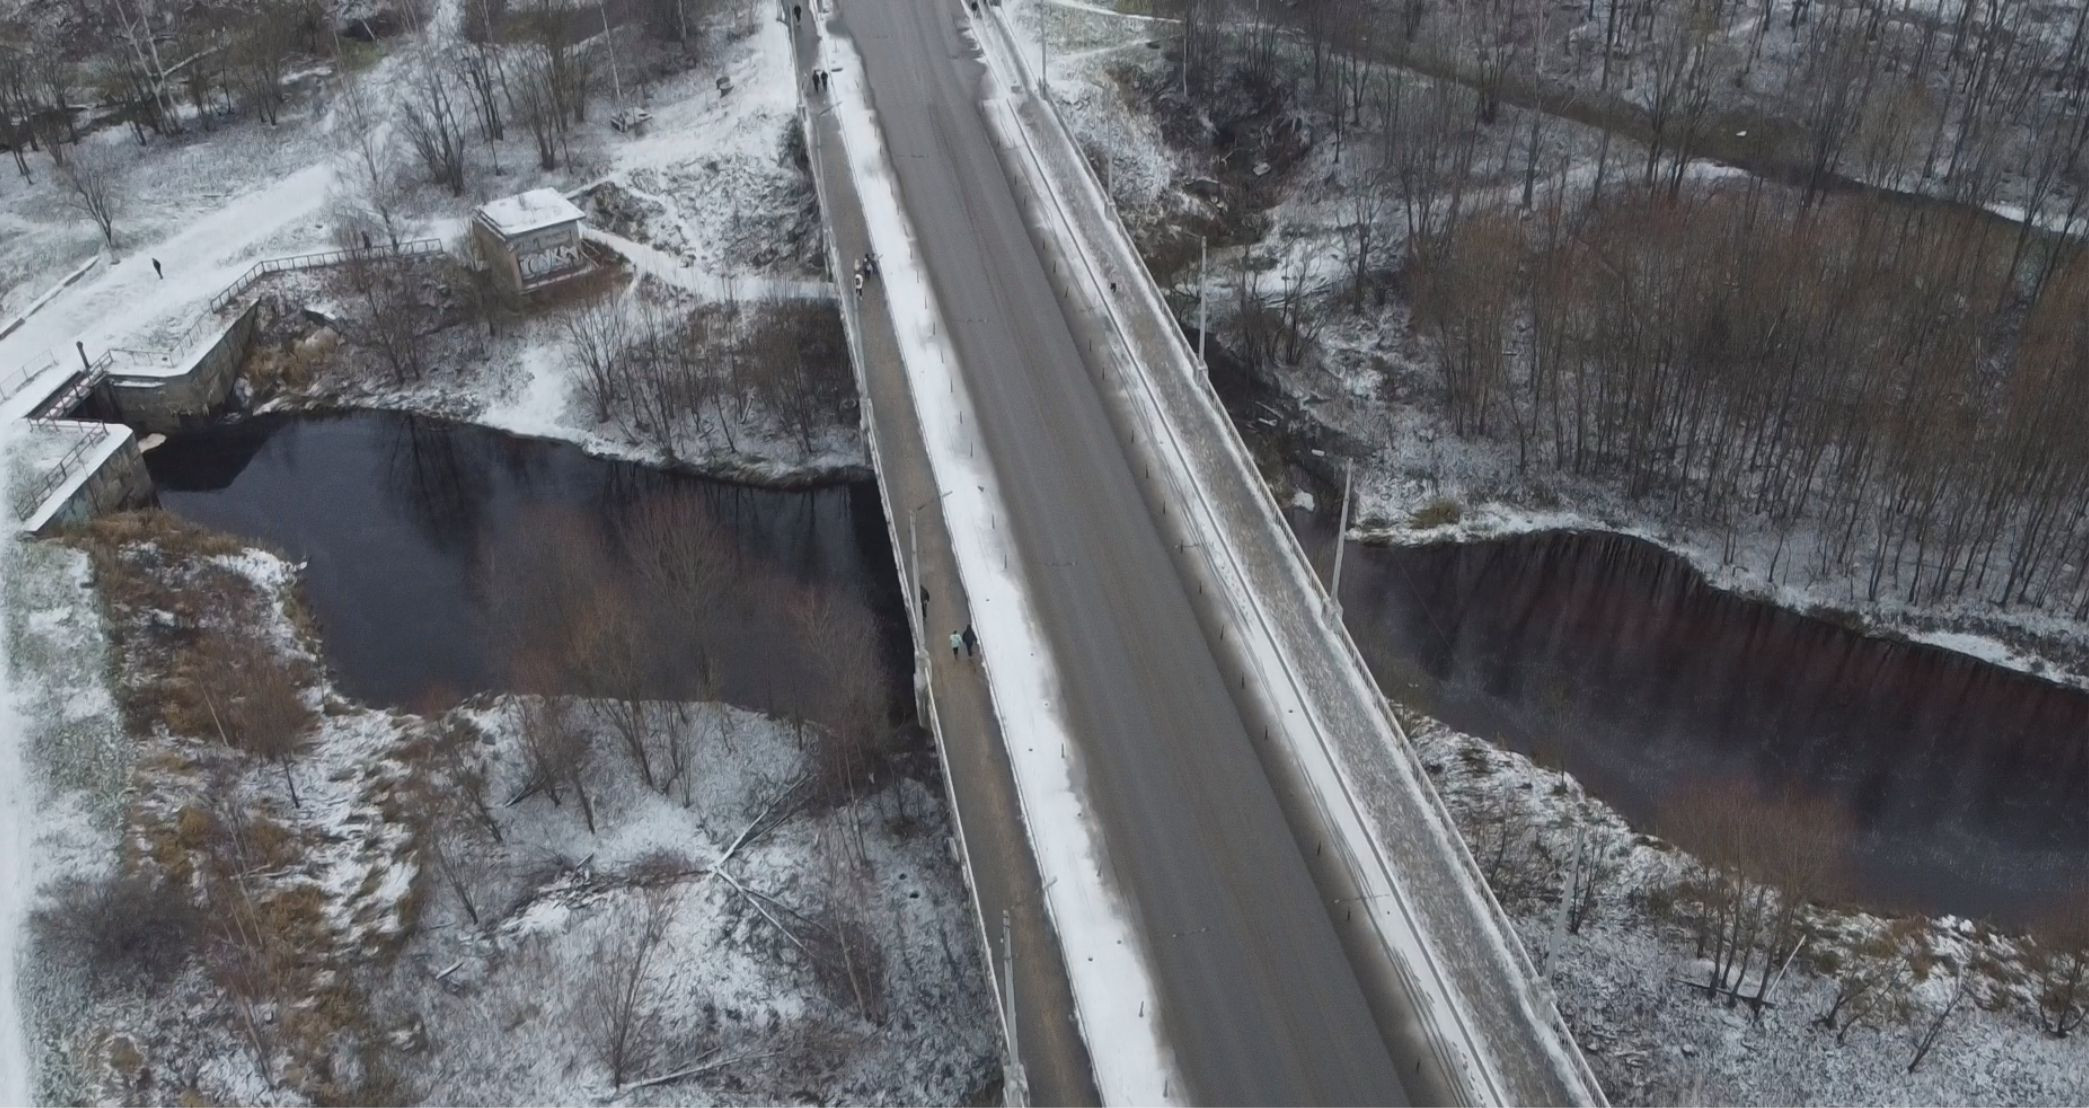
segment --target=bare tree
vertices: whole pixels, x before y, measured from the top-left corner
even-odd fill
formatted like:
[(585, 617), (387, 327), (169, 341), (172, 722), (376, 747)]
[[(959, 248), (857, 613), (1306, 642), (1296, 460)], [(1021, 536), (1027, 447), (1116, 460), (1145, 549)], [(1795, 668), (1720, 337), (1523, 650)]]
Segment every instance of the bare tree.
[(283, 86), (288, 60), (294, 48), (302, 12), (296, 0), (263, 0), (245, 23), (244, 31), (236, 40), (232, 50), (232, 72), (237, 85), (248, 104), (262, 121), (272, 126), (278, 123), (285, 98)]
[(644, 889), (621, 904), (604, 922), (591, 959), (590, 977), (579, 987), (575, 1015), (583, 1034), (609, 1072), (613, 1086), (620, 1089), (652, 1053), (655, 1022), (649, 985), (655, 962), (671, 928), (678, 905), (678, 894), (671, 886)]
[(1344, 211), (1348, 218), (1344, 228), (1344, 253), (1355, 303), (1359, 309), (1363, 306), (1366, 287), (1375, 258), (1375, 252), (1380, 246), (1387, 183), (1382, 174), (1374, 171), (1365, 173), (1351, 183)]
[(1803, 937), (1803, 910), (1809, 900), (1826, 894), (1838, 872), (1849, 834), (1842, 816), (1829, 801), (1798, 798), (1765, 798), (1744, 785), (1712, 784), (1681, 792), (1663, 823), (1667, 834), (1693, 853), (1693, 875), (1681, 886), (1679, 901), (1693, 917), (1698, 956), (1710, 960), (1707, 995), (1724, 995), (1728, 1004), (1746, 1000), (1759, 1016), (1784, 966), (1795, 957)]
[(424, 50), (421, 63), (408, 82), (407, 95), (399, 104), (401, 125), (428, 179), (447, 188), (453, 196), (462, 196), (465, 185), (465, 136), (458, 116), (450, 72), (436, 65), (430, 53)]
[(790, 602), (791, 615), (810, 651), (816, 671), (825, 676), (810, 714), (820, 725), (813, 773), (816, 794), (829, 804), (852, 804), (864, 786), (875, 777), (880, 744), (889, 726), (890, 696), (885, 669), (879, 662), (876, 620), (861, 604), (809, 586)]
[(1835, 961), (1833, 972), (1838, 987), (1829, 1007), (1814, 1022), (1823, 1028), (1835, 1032), (1837, 1045), (1844, 1044), (1852, 1031), (1863, 1026), (1875, 1028), (1888, 1021), (1906, 1019), (1911, 1003), (1907, 986), (1912, 977), (1913, 961), (1910, 954), (1920, 947), (1925, 920), (1910, 919), (1892, 922), (1883, 933), (1860, 942)]
[(399, 203), (399, 171), (390, 127), (376, 93), (366, 87), (368, 83), (337, 59), (337, 71), (341, 73), (336, 128), (342, 139), (336, 145), (341, 162), (340, 189), (337, 204), (367, 238), (370, 229), (379, 229), (395, 249), (399, 241), (395, 214)]
[(630, 345), (631, 314), (622, 295), (614, 291), (589, 301), (566, 317), (564, 327), (572, 356), (581, 370), (581, 393), (587, 399), (597, 423), (609, 421), (628, 390), (628, 378), (625, 362)]
[(337, 321), (345, 339), (376, 353), (395, 384), (416, 381), (426, 376), (430, 361), (429, 339), (442, 325), (441, 305), (434, 301), (427, 286), (433, 271), (425, 259), (404, 257), (380, 249), (364, 250), (359, 244), (368, 238), (349, 224), (339, 233), (350, 256), (331, 271), (331, 279), (350, 309)]
[(843, 406), (854, 390), (847, 368), (848, 358), (839, 315), (831, 305), (811, 302), (783, 302), (760, 311), (751, 322), (750, 364), (756, 377), (756, 391), (766, 407), (795, 431), (804, 449), (811, 450), (815, 434), (842, 421)]
[(95, 225), (110, 248), (115, 246), (114, 226), (124, 211), (127, 198), (116, 168), (106, 152), (95, 146), (84, 146), (76, 149), (57, 170), (67, 190), (69, 205)]
[(588, 590), (584, 604), (570, 628), (571, 665), (586, 699), (585, 710), (616, 737), (646, 785), (667, 793), (675, 782), (657, 773), (652, 753), (668, 729), (682, 725), (686, 713), (681, 702), (660, 700), (657, 686), (661, 655), (655, 627), (630, 589), (604, 579)]
[(519, 731), (523, 749), (532, 771), (532, 784), (557, 805), (566, 793), (573, 795), (591, 835), (597, 830), (593, 801), (585, 780), (594, 752), (588, 733), (577, 718), (571, 700), (549, 694), (519, 697), (516, 706), (520, 723)]

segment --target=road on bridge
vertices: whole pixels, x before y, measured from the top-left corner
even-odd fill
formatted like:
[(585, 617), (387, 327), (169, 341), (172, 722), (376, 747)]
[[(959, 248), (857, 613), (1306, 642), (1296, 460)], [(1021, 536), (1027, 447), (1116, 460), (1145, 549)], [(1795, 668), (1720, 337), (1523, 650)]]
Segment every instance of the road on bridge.
[(1082, 358), (1082, 343), (1055, 293), (981, 113), (989, 84), (959, 0), (843, 0), (831, 28), (856, 44), (908, 217), (950, 333), (1012, 521), (1016, 549), (1062, 683), (1062, 710), (1081, 751), (1085, 783), (1109, 849), (1108, 875), (1136, 912), (1160, 1000), (1163, 1037), (1188, 1088), (1175, 1094), (1206, 1103), (1406, 1103), (1401, 1075), (1415, 1060), (1396, 1059), (1371, 1012), (1213, 651), (1202, 633), (1191, 599)]

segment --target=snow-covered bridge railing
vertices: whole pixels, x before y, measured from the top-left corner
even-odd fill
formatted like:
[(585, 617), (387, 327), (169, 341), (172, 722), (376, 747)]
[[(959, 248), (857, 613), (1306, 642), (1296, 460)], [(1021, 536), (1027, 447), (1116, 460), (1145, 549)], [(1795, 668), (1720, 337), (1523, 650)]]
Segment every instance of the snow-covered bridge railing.
[(263, 260), (254, 264), (230, 285), (210, 301), (210, 311), (214, 313), (221, 310), (245, 292), (262, 277), (273, 273), (334, 266), (365, 258), (431, 256), (442, 252), (443, 245), (440, 239), (427, 238), (406, 241), (391, 245), (344, 249)]
[[(18, 522), (28, 522), (45, 500), (87, 465), (87, 456), (100, 445), (101, 439), (90, 436), (82, 436), (33, 484), (18, 490), (12, 506)], [(28, 421), (32, 431), (62, 431), (65, 426), (54, 421), (37, 419)]]
[(1184, 559), (1216, 587), (1215, 607), (1241, 638), (1241, 664), (1290, 739), (1292, 766), (1312, 809), (1329, 830), (1332, 855), (1358, 892), (1356, 910), (1415, 991), (1429, 1047), (1453, 1084), (1448, 1097), (1470, 1103), (1603, 1102), (1603, 1093), (1560, 1016), (1544, 976), (1531, 964), (1339, 616), (1335, 601), (1274, 505), (1224, 408), (1056, 103), (1029, 67), (997, 10), (984, 16), (999, 41), (1002, 65), (1037, 96), (1004, 107), (1009, 154), (1033, 168), (1046, 221), (1066, 228), (1064, 264), (1092, 289), (1127, 287), (1131, 301), (1098, 297), (1095, 309), (1124, 374), (1115, 383), (1153, 452), (1153, 475), (1199, 541), (1184, 548)]
[(0, 401), (13, 396), (32, 380), (54, 367), (55, 361), (47, 358), (44, 362), (22, 366), (0, 377)]

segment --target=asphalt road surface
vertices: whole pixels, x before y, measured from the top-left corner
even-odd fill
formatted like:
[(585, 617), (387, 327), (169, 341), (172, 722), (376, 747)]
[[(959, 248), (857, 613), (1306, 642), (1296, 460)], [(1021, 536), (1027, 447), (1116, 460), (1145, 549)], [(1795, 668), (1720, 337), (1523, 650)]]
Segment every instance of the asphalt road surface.
[(973, 398), (987, 448), (1012, 517), (1015, 544), (1063, 684), (1062, 706), (1082, 754), (1086, 785), (1110, 851), (1109, 876), (1137, 910), (1162, 1008), (1162, 1033), (1189, 1088), (1175, 1093), (1205, 1103), (1407, 1103), (1397, 1064), (1371, 1013), (1198, 620), (1161, 530), (1149, 513), (1023, 219), (980, 112), (986, 77), (957, 0), (842, 0), (837, 29), (855, 40), (907, 210)]

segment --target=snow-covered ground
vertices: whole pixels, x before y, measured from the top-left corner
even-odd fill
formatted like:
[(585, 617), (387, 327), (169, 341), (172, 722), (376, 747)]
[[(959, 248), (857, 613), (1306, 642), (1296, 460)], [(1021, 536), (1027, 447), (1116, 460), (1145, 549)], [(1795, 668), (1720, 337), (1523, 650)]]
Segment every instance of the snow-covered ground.
[[(15, 1104), (28, 1103), (34, 1094), (25, 1040), (26, 1028), (20, 1008), (17, 968), (23, 953), (20, 937), (37, 877), (32, 814), (38, 805), (36, 780), (29, 775), (23, 744), (26, 730), (16, 695), (11, 636), (0, 631), (0, 1100)], [(19, 537), (10, 529), (0, 540), (0, 598), (18, 573)], [(15, 441), (20, 433), (19, 424), (0, 424), (0, 472), (12, 473)]]
[[(1409, 729), (1431, 774), (1475, 848), (1504, 846), (1496, 887), (1531, 951), (1544, 953), (1564, 1014), (1613, 1101), (1620, 1103), (2079, 1104), (2089, 1095), (2089, 1047), (2077, 1038), (2055, 1039), (2033, 1025), (2021, 940), (1954, 919), (1892, 921), (1857, 912), (1823, 909), (1812, 913), (1810, 941), (1759, 1020), (1680, 982), (1704, 978), (1687, 928), (1653, 910), (1685, 876), (1690, 863), (1675, 847), (1636, 831), (1562, 772), (1536, 766), (1527, 758), (1416, 715)], [(1900, 986), (1909, 1007), (1852, 1030), (1845, 1039), (1815, 1023), (1835, 1002), (1835, 965), (1850, 965), (1852, 951), (1897, 925), (1908, 930), (1906, 944), (1924, 967)], [(1578, 835), (1589, 855), (1608, 858), (1615, 872), (1599, 886), (1598, 902), (1578, 934), (1566, 934), (1559, 901)], [(1912, 1074), (1908, 1069), (1919, 1039), (1949, 992), (1954, 967), (1962, 967), (1977, 980), (1972, 1000), (1952, 1015), (1938, 1043)]]
[(822, 66), (834, 75), (830, 97), (841, 124), (846, 157), (880, 266), (880, 273), (936, 484), (946, 492), (942, 503), (974, 621), (994, 652), (984, 661), (1055, 930), (1064, 948), (1077, 1015), (1102, 1096), (1113, 1103), (1169, 1103), (1176, 1082), (1172, 1059), (1158, 1032), (1156, 994), (1128, 905), (1103, 872), (1098, 830), (1087, 816), (1077, 752), (1055, 700), (1058, 677), (1019, 571), (1009, 571), (998, 478), (985, 461), (964, 377), (950, 363), (955, 356), (919, 256), (853, 49), (840, 39), (822, 38)]
[[(436, 237), (461, 254), (466, 217), (477, 202), (547, 184), (573, 192), (596, 224), (591, 237), (625, 258), (640, 290), (686, 307), (825, 300), (833, 288), (817, 265), (819, 226), (810, 188), (784, 146), (797, 106), (787, 31), (759, 4), (740, 4), (716, 12), (699, 66), (666, 76), (645, 74), (641, 94), (653, 121), (643, 135), (622, 135), (602, 122), (610, 105), (597, 104), (560, 169), (543, 171), (520, 125), (500, 144), (471, 143), (463, 198), (425, 184), (388, 121), (399, 238)], [(116, 127), (84, 139), (114, 167), (125, 203), (110, 264), (94, 268), (99, 241), (40, 164), (36, 185), (0, 193), (0, 285), (21, 290), (0, 301), (0, 316), (29, 315), (0, 341), (0, 378), (50, 364), (52, 382), (77, 364), (76, 342), (93, 357), (113, 347), (132, 360), (166, 359), (194, 346), (209, 300), (259, 260), (334, 249), (358, 171), (344, 156), (354, 130), (331, 74), (308, 74), (278, 127), (242, 119), (142, 147)], [(573, 398), (579, 373), (555, 310), (523, 321), (497, 340), (477, 340), (469, 324), (449, 326), (432, 338), (442, 353), (438, 369), (420, 382), (379, 387), (363, 375), (318, 364), (297, 401), (400, 408), (477, 421), (515, 432), (572, 441), (599, 453), (659, 463), (666, 453), (642, 436), (593, 420)], [(694, 426), (678, 431), (677, 465), (748, 480), (799, 481), (861, 475), (867, 462), (849, 419), (811, 438), (784, 432), (775, 413), (750, 404), (734, 412), (735, 427)], [(428, 45), (399, 39), (357, 80), (371, 102), (388, 106)], [(264, 278), (254, 292), (324, 309), (330, 300), (321, 272)], [(440, 41), (457, 34), (457, 4), (440, 4), (426, 34)], [(89, 271), (71, 287), (56, 286), (82, 267)]]
[[(797, 99), (790, 68), (789, 37), (781, 25), (763, 18), (749, 26), (722, 28), (714, 36), (713, 63), (661, 80), (649, 92), (650, 126), (644, 135), (607, 139), (565, 182), (590, 218), (587, 237), (618, 257), (626, 276), (603, 293), (633, 308), (646, 301), (680, 312), (733, 306), (752, 316), (777, 303), (831, 304), (833, 287), (817, 264), (820, 229), (810, 183), (790, 160), (786, 140), (794, 128)], [(790, 483), (863, 475), (869, 465), (852, 419), (831, 420), (808, 439), (783, 426), (782, 416), (759, 401), (689, 418), (675, 429), (672, 458), (653, 434), (594, 417), (581, 395), (584, 372), (567, 328), (586, 300), (554, 296), (491, 336), (464, 322), (437, 333), (436, 369), (421, 381), (399, 383), (350, 369), (339, 355), (323, 357), (308, 383), (275, 402), (279, 407), (318, 403), (395, 408), (461, 419), (520, 434), (571, 441), (594, 453), (759, 482)], [(279, 293), (289, 301), (325, 305), (324, 278), (306, 277), (281, 281)], [(719, 74), (731, 79), (733, 92), (721, 96), (713, 86)], [(826, 370), (837, 381), (850, 378), (839, 363)], [(726, 356), (713, 349), (702, 356), (717, 364)]]
[[(87, 553), (47, 542), (24, 547), (42, 560), (36, 591), (8, 591), (48, 692), (32, 708), (114, 748), (72, 742), (59, 803), (38, 810), (43, 829), (79, 828), (56, 855), (74, 877), (125, 871), (167, 882), (201, 911), (172, 964), (153, 972), (82, 963), (81, 947), (39, 930), (30, 1025), (43, 1036), (40, 1099), (539, 1103), (960, 1102), (988, 1095), (999, 1079), (998, 1040), (938, 784), (894, 772), (853, 802), (830, 807), (810, 799), (807, 727), (715, 704), (654, 705), (657, 744), (678, 747), (689, 769), (658, 789), (646, 785), (603, 719), (582, 702), (562, 701), (591, 753), (557, 795), (535, 786), (521, 723), (534, 701), (485, 698), (433, 719), (342, 701), (326, 680), (295, 594), (297, 567), (269, 553), (173, 525), (120, 521), (88, 543), (101, 570), (90, 577)], [(303, 746), (280, 765), (175, 726), (211, 726), (163, 666), (186, 664), (199, 637), (239, 632), (299, 677), (313, 715)], [(649, 904), (666, 922), (640, 973), (621, 1090), (608, 1069), (600, 987)], [(253, 977), (233, 955), (251, 946), (269, 969)], [(146, 730), (124, 737), (115, 697)], [(80, 894), (69, 888), (44, 897), (47, 912)], [(114, 663), (100, 605), (111, 601)]]
[(26, 920), (46, 888), (67, 879), (100, 875), (114, 863), (122, 816), (122, 794), (133, 757), (108, 680), (112, 660), (107, 627), (93, 599), (89, 558), (81, 551), (9, 535), (0, 564), (0, 602), (5, 604), (6, 677), (11, 687), (0, 737), (5, 756), (5, 862), (8, 880), (0, 890), (7, 918), (5, 991), (0, 997), (7, 1054), (1, 1099), (9, 1103), (49, 1102), (70, 1099), (63, 1062), (53, 1063), (52, 1047), (79, 1015), (68, 990), (54, 987), (46, 963), (26, 942)]

